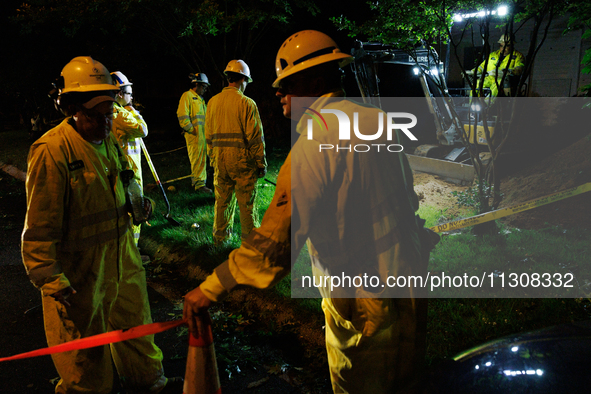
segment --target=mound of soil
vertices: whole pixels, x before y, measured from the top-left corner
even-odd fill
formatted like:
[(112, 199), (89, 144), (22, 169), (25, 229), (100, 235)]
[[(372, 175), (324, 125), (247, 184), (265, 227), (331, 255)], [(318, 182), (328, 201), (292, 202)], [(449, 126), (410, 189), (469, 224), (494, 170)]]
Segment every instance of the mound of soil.
[[(517, 204), (582, 185), (591, 181), (591, 134), (573, 144), (551, 155), (538, 163), (532, 165), (502, 181), (501, 187), (504, 197), (500, 207), (502, 208)], [(591, 193), (585, 193), (576, 196), (504, 218), (504, 222), (513, 227), (521, 228), (536, 229), (552, 226), (560, 226), (566, 228), (591, 228)]]
[(437, 176), (425, 173), (417, 172), (413, 172), (414, 189), (419, 199), (420, 204), (435, 207), (448, 217), (464, 216), (468, 210), (458, 205), (457, 200), (451, 193), (455, 191), (460, 192), (467, 190), (468, 186), (462, 186), (448, 182)]

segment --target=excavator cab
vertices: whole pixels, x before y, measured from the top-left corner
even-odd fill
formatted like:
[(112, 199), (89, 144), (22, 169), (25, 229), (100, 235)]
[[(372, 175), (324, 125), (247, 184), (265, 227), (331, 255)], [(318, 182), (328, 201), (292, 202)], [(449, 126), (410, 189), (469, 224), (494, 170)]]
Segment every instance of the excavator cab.
[[(421, 122), (413, 130), (421, 144), (413, 147), (413, 152), (408, 156), (412, 166), (421, 171), (435, 173), (453, 180), (459, 176), (461, 183), (468, 183), (472, 181), (474, 174), (469, 155), (462, 142), (460, 129), (466, 124), (476, 125), (479, 120), (476, 107), (470, 105), (470, 97), (462, 97), (451, 98), (446, 84), (443, 65), (434, 49), (430, 47), (418, 47), (409, 53), (391, 46), (379, 43), (357, 41), (352, 51), (355, 60), (351, 63), (361, 95), (365, 102), (375, 105), (387, 112), (385, 97), (416, 97), (418, 100), (407, 100), (422, 103), (411, 112), (421, 119), (433, 118), (433, 123)], [(438, 159), (452, 164), (436, 163), (425, 159)], [(435, 171), (430, 170), (433, 166), (438, 167)], [(459, 174), (455, 171), (461, 166)]]

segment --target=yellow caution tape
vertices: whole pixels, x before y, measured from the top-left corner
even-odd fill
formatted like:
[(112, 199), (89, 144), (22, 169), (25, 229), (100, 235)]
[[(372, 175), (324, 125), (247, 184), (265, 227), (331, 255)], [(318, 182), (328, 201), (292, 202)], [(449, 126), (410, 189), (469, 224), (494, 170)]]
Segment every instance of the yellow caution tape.
[(161, 183), (163, 184), (171, 183), (173, 182), (184, 179), (189, 178), (193, 175), (186, 175), (188, 176), (184, 176), (170, 180), (168, 180)]
[(486, 222), (499, 219), (503, 217), (518, 213), (551, 203), (557, 201), (578, 195), (586, 192), (591, 191), (591, 183), (588, 183), (572, 188), (520, 204), (464, 219), (432, 227), (430, 229), (439, 233), (472, 226)]

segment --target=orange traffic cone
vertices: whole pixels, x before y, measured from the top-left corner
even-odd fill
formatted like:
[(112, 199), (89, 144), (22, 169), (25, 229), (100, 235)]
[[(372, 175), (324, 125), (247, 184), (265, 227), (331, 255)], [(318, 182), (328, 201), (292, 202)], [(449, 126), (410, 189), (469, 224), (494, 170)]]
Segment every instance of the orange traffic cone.
[(221, 394), (220, 380), (219, 379), (212, 333), (211, 320), (209, 313), (208, 312), (200, 316), (203, 335), (197, 338), (189, 332), (189, 346), (183, 392), (185, 394)]

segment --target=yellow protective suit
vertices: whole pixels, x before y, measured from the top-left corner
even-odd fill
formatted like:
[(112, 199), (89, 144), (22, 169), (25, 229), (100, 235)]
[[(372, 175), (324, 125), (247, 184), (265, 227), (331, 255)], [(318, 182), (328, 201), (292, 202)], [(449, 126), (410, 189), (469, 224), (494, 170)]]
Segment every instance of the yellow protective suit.
[(197, 190), (205, 185), (207, 177), (206, 168), (206, 161), (207, 163), (205, 136), (204, 130), (206, 107), (205, 101), (196, 93), (192, 89), (182, 94), (177, 111), (177, 115), (180, 126), (185, 132), (184, 134), (187, 146), (191, 167), (192, 183)]
[[(124, 107), (117, 103), (114, 103), (114, 111), (112, 131), (127, 158), (128, 164), (134, 172), (136, 180), (142, 189), (143, 183), (141, 161), (141, 147), (139, 139), (147, 136), (148, 132), (148, 128), (146, 123), (140, 113), (133, 108)], [(141, 225), (132, 225), (135, 243), (137, 245), (139, 241), (141, 229)]]
[[(27, 194), (27, 213), (22, 238), (22, 257), (30, 279), (41, 291), (46, 335), (49, 346), (118, 329), (125, 329), (152, 322), (144, 270), (130, 227), (130, 216), (125, 206), (125, 196), (119, 173), (127, 164), (112, 134), (99, 146), (86, 141), (74, 130), (72, 118), (67, 118), (61, 124), (49, 131), (32, 145), (29, 154), (26, 186)], [(128, 392), (156, 392), (166, 384), (162, 366), (162, 351), (154, 344), (153, 335), (125, 342), (52, 355), (55, 366), (61, 378), (55, 393), (110, 393), (112, 386), (112, 357), (122, 382)], [(70, 286), (78, 292), (68, 297), (69, 307), (57, 302), (51, 295)]]
[(235, 87), (227, 87), (209, 101), (209, 106), (206, 116), (205, 131), (208, 155), (214, 170), (215, 208), (213, 235), (214, 240), (217, 244), (227, 238), (231, 233), (236, 201), (240, 211), (241, 233), (243, 240), (254, 227), (253, 207), (255, 198), (255, 185), (258, 178), (258, 170), (266, 167), (265, 149), (263, 129), (256, 103)]
[[(367, 274), (379, 276), (383, 284), (389, 275), (425, 275), (428, 256), (421, 248), (414, 211), (418, 210), (418, 200), (412, 186), (412, 173), (405, 155), (401, 153), (374, 154), (327, 151), (319, 152), (320, 144), (344, 145), (338, 139), (338, 124), (335, 116), (323, 115), (331, 132), (325, 132), (314, 122), (314, 139), (308, 140), (306, 133), (307, 122), (305, 115), (297, 126), (301, 136), (293, 147), (279, 173), (275, 195), (262, 221), (260, 228), (254, 229), (246, 240), (199, 287), (211, 301), (220, 301), (238, 284), (268, 289), (289, 272), (290, 262), (295, 261), (303, 245), (307, 240), (314, 274), (340, 275), (342, 271), (352, 276)], [(326, 343), (333, 390), (337, 393), (391, 393), (408, 383), (418, 371), (424, 358), (426, 335), (426, 299), (418, 299), (416, 289), (380, 289), (378, 294), (363, 288), (331, 291), (321, 288), (322, 306), (326, 320)], [(380, 109), (363, 107), (350, 101), (331, 102), (331, 97), (341, 94), (336, 92), (317, 99), (311, 108), (319, 112), (323, 108), (337, 109), (349, 114), (359, 112), (360, 122), (375, 134)], [(367, 143), (352, 137), (350, 144)], [(390, 298), (371, 298), (377, 296)]]
[[(489, 88), (491, 91), (491, 97), (497, 97), (499, 88), (503, 88), (504, 85), (503, 78), (504, 73), (508, 77), (509, 71), (519, 67), (524, 67), (524, 55), (515, 50), (510, 56), (504, 56), (501, 62), (501, 50), (497, 50), (489, 55), (488, 62), (483, 61), (478, 68), (478, 74), (482, 74), (484, 70), (488, 74), (484, 79), (483, 84), (483, 88)], [(484, 69), (486, 63), (486, 71)], [(506, 74), (505, 73), (505, 69), (507, 69)]]

